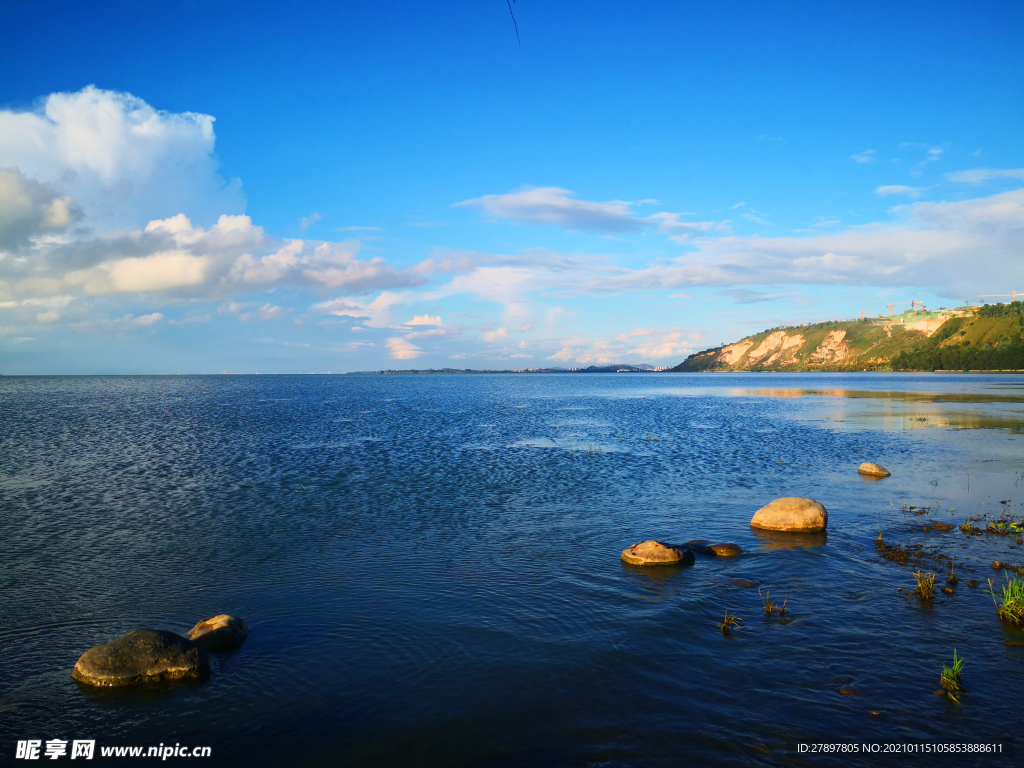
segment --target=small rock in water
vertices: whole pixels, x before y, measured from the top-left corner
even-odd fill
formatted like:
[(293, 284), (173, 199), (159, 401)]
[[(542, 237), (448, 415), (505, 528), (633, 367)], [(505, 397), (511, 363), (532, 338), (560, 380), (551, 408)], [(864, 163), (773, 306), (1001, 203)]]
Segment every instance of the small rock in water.
[(695, 550), (703, 554), (721, 557), (730, 557), (742, 554), (741, 548), (737, 545), (733, 543), (723, 543), (706, 540), (692, 540), (686, 543), (685, 547)]
[(1008, 639), (1004, 641), (1004, 645), (1014, 647), (1024, 647), (1024, 640)]
[(117, 686), (191, 678), (205, 678), (209, 673), (209, 661), (207, 651), (190, 640), (171, 632), (155, 630), (135, 630), (113, 641), (93, 647), (84, 653), (75, 665), (72, 676), (82, 683), (97, 686)]
[(934, 530), (940, 531), (944, 532), (952, 530), (954, 526), (949, 524), (934, 522), (927, 526)]
[(861, 691), (851, 686), (847, 685), (842, 687), (839, 692), (843, 695), (861, 695)]
[(628, 564), (644, 566), (671, 565), (688, 565), (694, 563), (694, 554), (688, 549), (674, 548), (653, 540), (647, 540), (633, 545), (622, 552), (621, 559)]
[(1003, 564), (999, 561), (998, 560), (991, 563), (991, 567), (998, 570), (1003, 568)]
[(195, 642), (211, 651), (218, 652), (224, 652), (232, 650), (240, 646), (247, 636), (249, 628), (243, 619), (224, 614), (220, 614), (200, 621), (188, 633), (189, 637)]
[(967, 586), (973, 588), (977, 587), (979, 583), (975, 580), (968, 580), (967, 582)]
[(892, 474), (879, 464), (871, 462), (863, 462), (858, 468), (858, 472), (861, 474), (876, 477), (888, 477)]
[(750, 523), (751, 527), (770, 530), (790, 532), (807, 532), (822, 531), (827, 528), (828, 515), (826, 509), (819, 503), (808, 498), (792, 497), (784, 497), (773, 501), (756, 512)]
[(942, 587), (942, 592), (950, 595), (954, 594), (954, 590), (952, 588), (948, 587), (944, 587), (943, 589)]
[(733, 557), (742, 554), (741, 548), (737, 545), (733, 543), (717, 543), (711, 545), (711, 549), (716, 556), (721, 557)]
[(745, 588), (755, 588), (759, 586), (761, 582), (756, 582), (745, 579), (737, 578), (733, 578), (732, 582), (737, 586)]

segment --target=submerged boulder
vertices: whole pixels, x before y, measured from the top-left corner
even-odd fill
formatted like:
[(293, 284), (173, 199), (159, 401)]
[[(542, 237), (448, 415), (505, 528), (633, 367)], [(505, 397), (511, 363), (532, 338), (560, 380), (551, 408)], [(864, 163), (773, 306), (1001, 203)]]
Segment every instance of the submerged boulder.
[(240, 646), (247, 636), (249, 628), (243, 619), (224, 614), (220, 614), (200, 621), (188, 633), (189, 637), (196, 643), (211, 651), (222, 652), (233, 650)]
[(621, 559), (628, 564), (643, 566), (674, 565), (688, 565), (694, 562), (693, 552), (688, 549), (671, 547), (653, 540), (648, 540), (633, 545), (622, 552)]
[(864, 462), (858, 467), (858, 471), (860, 474), (874, 477), (888, 477), (892, 474), (886, 469), (877, 463), (869, 462)]
[(97, 686), (117, 686), (192, 678), (201, 679), (209, 675), (209, 658), (207, 652), (189, 639), (168, 631), (142, 629), (133, 631), (113, 641), (93, 647), (84, 653), (77, 662), (72, 674), (73, 678), (85, 684)]
[(737, 586), (743, 588), (755, 588), (759, 587), (762, 582), (756, 581), (740, 578), (733, 578), (732, 583)]
[(769, 530), (791, 532), (809, 532), (824, 531), (827, 527), (828, 516), (827, 511), (821, 504), (811, 499), (796, 497), (784, 497), (773, 501), (756, 512), (750, 523), (751, 527)]
[(732, 557), (742, 554), (742, 549), (734, 543), (715, 543), (710, 546), (710, 548), (715, 555), (719, 557)]
[(716, 542), (700, 539), (687, 542), (686, 547), (707, 555), (722, 557), (730, 557), (742, 554), (741, 548), (737, 545), (733, 543), (728, 543)]

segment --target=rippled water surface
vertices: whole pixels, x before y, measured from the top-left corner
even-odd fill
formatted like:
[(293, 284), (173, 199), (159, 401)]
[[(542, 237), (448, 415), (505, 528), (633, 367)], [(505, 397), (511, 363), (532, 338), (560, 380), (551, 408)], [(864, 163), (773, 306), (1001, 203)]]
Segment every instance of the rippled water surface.
[[(922, 532), (929, 520), (959, 523), (969, 514), (1024, 514), (1024, 376), (615, 374), (585, 375), (0, 378), (0, 763), (13, 762), (16, 739), (92, 738), (102, 745), (209, 744), (215, 765), (400, 765), (421, 766), (616, 765), (822, 765), (856, 761), (798, 756), (789, 746), (809, 741), (1011, 740), (1023, 727), (1024, 648), (1003, 645), (1024, 635), (997, 620), (985, 580), (1003, 581), (992, 560), (1024, 565), (1024, 550), (1012, 536)], [(96, 692), (75, 684), (69, 673), (82, 651), (140, 626), (185, 632), (199, 619), (222, 611), (245, 617), (252, 630), (241, 650), (216, 657), (205, 684)], [(873, 543), (880, 530), (890, 543), (925, 543), (958, 558), (959, 585), (926, 606), (896, 590), (913, 586), (912, 568), (879, 558)], [(786, 494), (816, 498), (829, 509), (829, 535), (811, 540), (754, 533), (748, 523), (757, 507)], [(640, 569), (622, 564), (620, 550), (648, 537), (675, 544), (699, 537), (737, 542), (745, 554), (730, 560), (699, 557), (692, 568)], [(963, 704), (932, 695), (955, 646), (965, 659)], [(765, 620), (753, 582), (789, 603), (786, 620)], [(881, 482), (861, 478), (855, 468), (865, 460), (882, 462), (894, 475)], [(726, 610), (744, 619), (729, 638), (714, 628)], [(927, 516), (900, 508), (930, 506)]]

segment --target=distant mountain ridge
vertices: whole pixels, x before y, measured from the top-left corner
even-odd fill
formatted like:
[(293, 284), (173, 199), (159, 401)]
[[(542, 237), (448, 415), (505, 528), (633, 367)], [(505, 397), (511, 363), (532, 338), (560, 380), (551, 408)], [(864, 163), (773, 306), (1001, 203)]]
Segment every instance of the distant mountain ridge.
[(376, 371), (360, 371), (352, 373), (403, 374), (469, 374), (492, 373), (602, 373), (621, 372), (659, 372), (668, 370), (668, 366), (658, 367), (648, 363), (631, 364), (627, 363), (620, 363), (600, 366), (593, 365), (583, 368), (542, 367), (538, 368), (510, 369), (461, 369), (448, 367), (437, 369), (383, 369)]
[(671, 370), (678, 372), (715, 371), (815, 371), (885, 370), (1024, 370), (1024, 302), (1016, 302), (933, 312), (909, 311), (894, 316), (773, 328), (745, 338), (735, 343), (695, 353)]

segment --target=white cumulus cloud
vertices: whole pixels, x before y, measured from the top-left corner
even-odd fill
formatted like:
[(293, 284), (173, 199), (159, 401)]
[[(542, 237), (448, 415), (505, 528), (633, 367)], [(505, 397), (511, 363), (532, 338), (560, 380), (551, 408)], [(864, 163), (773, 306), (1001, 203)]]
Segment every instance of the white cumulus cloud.
[(416, 358), (422, 354), (422, 350), (411, 342), (401, 337), (393, 337), (386, 340), (386, 345), (393, 359), (400, 360), (408, 360)]
[(91, 224), (100, 228), (129, 225), (183, 212), (194, 218), (244, 212), (245, 202), (239, 182), (227, 183), (217, 172), (218, 163), (213, 153), (215, 138), (212, 116), (192, 112), (172, 113), (158, 110), (131, 94), (87, 87), (75, 93), (52, 93), (28, 111), (0, 110), (0, 167), (16, 167), (27, 177), (63, 189), (74, 198)]
[(428, 314), (416, 315), (410, 320), (405, 322), (405, 325), (412, 326), (439, 326), (443, 325), (442, 319), (440, 316), (432, 317)]
[(12, 252), (29, 243), (32, 237), (60, 232), (81, 217), (81, 212), (75, 200), (69, 195), (62, 196), (49, 186), (27, 177), (17, 168), (0, 168), (0, 254), (4, 251)]

